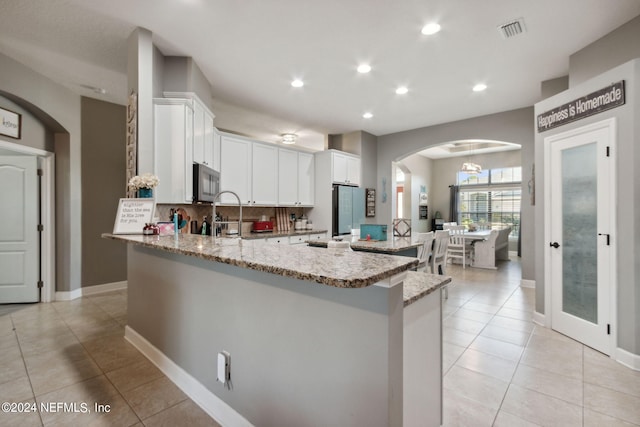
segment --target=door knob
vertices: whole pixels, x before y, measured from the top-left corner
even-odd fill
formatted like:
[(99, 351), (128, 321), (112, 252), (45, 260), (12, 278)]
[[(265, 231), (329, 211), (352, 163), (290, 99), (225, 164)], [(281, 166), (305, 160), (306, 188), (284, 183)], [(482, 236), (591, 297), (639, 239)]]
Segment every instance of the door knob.
[(557, 242), (552, 242), (554, 243), (550, 243), (550, 247), (553, 247), (557, 249), (559, 246), (560, 248), (560, 244)]

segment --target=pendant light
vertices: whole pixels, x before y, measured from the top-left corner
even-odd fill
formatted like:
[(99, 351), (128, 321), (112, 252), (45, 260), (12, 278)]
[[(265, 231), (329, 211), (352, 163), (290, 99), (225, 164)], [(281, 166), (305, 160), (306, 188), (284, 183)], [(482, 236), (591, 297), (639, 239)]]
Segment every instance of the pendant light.
[[(469, 174), (479, 174), (483, 171), (480, 165), (476, 163), (470, 162), (472, 161), (467, 161), (462, 164), (461, 171), (462, 172)], [(473, 144), (469, 142), (471, 155), (469, 156), (473, 155)]]

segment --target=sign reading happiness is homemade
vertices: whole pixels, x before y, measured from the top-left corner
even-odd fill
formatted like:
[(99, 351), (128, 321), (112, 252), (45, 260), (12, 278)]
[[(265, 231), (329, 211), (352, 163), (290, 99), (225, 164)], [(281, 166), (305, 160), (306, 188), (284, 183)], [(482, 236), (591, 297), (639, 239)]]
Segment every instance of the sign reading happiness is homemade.
[(539, 133), (597, 113), (620, 106), (625, 104), (625, 95), (624, 80), (623, 80), (573, 101), (562, 105), (549, 111), (542, 113), (537, 116), (537, 127)]
[(16, 139), (20, 139), (21, 135), (21, 115), (12, 111), (0, 108), (0, 134), (8, 136)]

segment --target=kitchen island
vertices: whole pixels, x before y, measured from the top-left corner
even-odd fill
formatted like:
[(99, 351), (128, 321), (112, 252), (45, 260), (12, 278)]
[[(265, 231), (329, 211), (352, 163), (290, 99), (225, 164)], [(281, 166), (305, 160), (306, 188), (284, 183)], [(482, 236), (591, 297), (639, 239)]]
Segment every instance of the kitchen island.
[[(351, 248), (355, 251), (362, 251), (412, 257), (417, 257), (418, 249), (423, 243), (417, 240), (417, 237), (394, 237), (388, 240), (368, 240), (362, 239), (357, 236), (346, 235), (342, 240), (350, 243)], [(337, 239), (337, 237), (312, 240), (307, 241), (310, 246), (321, 247), (327, 247), (329, 241)]]
[[(418, 261), (411, 258), (359, 252), (332, 254), (320, 248), (271, 244), (259, 240), (221, 239), (195, 235), (165, 236), (102, 236), (128, 243), (128, 323), (125, 336), (197, 403), (223, 425), (290, 426), (330, 425), (377, 426), (441, 425), (441, 318), (439, 285), (433, 282), (430, 289), (406, 307), (402, 284), (408, 272)], [(217, 381), (216, 355), (223, 350), (230, 354), (231, 382), (225, 385)]]

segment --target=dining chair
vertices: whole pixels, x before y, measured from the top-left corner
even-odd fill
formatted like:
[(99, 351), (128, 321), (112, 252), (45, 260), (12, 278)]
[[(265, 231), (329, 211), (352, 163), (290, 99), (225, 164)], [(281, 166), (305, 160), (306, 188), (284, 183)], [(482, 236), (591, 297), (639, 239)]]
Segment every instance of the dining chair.
[[(447, 255), (447, 251), (449, 243), (449, 231), (443, 230), (435, 231), (433, 250), (431, 258), (431, 273), (434, 274), (446, 275)], [(444, 288), (445, 298), (446, 300), (448, 297), (448, 287), (446, 284)]]
[(429, 232), (417, 233), (417, 241), (423, 243), (423, 246), (418, 247), (419, 251), (418, 257), (419, 259), (419, 263), (416, 269), (416, 271), (424, 272), (430, 264), (430, 259), (433, 253), (433, 245), (435, 236), (433, 231)]
[(461, 259), (463, 269), (466, 268), (467, 257), (471, 255), (472, 247), (467, 241), (464, 235), (466, 227), (461, 225), (462, 226), (451, 226), (448, 231), (450, 233), (447, 257), (453, 261), (455, 259)]

